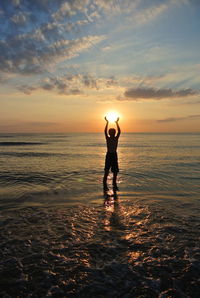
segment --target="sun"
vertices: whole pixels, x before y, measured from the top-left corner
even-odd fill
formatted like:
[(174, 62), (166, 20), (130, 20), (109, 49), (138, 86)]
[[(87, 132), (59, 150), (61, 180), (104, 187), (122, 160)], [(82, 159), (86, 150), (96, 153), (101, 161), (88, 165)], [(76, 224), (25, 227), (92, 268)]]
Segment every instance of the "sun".
[(119, 116), (119, 114), (118, 113), (114, 111), (111, 111), (107, 113), (106, 116), (107, 120), (110, 122), (115, 122)]

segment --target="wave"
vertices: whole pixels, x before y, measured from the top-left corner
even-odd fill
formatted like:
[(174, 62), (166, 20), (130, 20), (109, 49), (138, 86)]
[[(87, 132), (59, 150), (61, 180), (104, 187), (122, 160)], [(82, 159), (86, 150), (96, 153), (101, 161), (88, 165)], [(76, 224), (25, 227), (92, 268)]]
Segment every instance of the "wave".
[(39, 173), (41, 172), (30, 172), (32, 173), (27, 172), (21, 173), (23, 172), (10, 172), (4, 171), (6, 172), (0, 172), (0, 184), (7, 183), (24, 183), (43, 184), (41, 183), (47, 184), (50, 182), (56, 181), (56, 184), (57, 182), (62, 180), (66, 181), (68, 180), (72, 181), (74, 176), (75, 180), (79, 178), (85, 178), (90, 179), (89, 178), (93, 179), (94, 175), (98, 174), (100, 176), (101, 172), (93, 170), (78, 171), (74, 170), (75, 171), (69, 171), (57, 173), (55, 172)]
[(91, 156), (90, 155), (82, 153), (83, 154), (69, 153), (62, 153), (50, 152), (52, 153), (44, 152), (0, 152), (0, 157), (9, 157), (26, 158), (39, 158), (56, 157), (60, 157), (61, 159), (66, 158), (70, 158), (70, 159), (74, 158), (79, 159), (80, 157), (83, 161), (83, 159), (87, 159)]
[(61, 153), (54, 153), (38, 152), (0, 152), (0, 156), (4, 156), (21, 157), (43, 157), (58, 156), (62, 156), (67, 154)]
[(187, 180), (200, 180), (200, 177), (193, 177), (187, 176), (183, 176), (180, 178)]
[(190, 169), (190, 168), (195, 169), (197, 167), (199, 170), (200, 162), (196, 161), (197, 162), (182, 162), (174, 163), (173, 166), (175, 168), (182, 167)]
[(19, 146), (34, 145), (42, 145), (46, 143), (36, 142), (0, 142), (0, 146)]
[[(189, 149), (200, 148), (200, 146), (198, 145), (177, 145), (173, 146), (170, 146), (171, 148), (184, 149)], [(165, 146), (168, 147), (169, 147), (169, 146)]]
[(10, 183), (17, 184), (25, 183), (40, 184), (46, 184), (52, 181), (53, 177), (48, 174), (49, 175), (46, 175), (38, 173), (30, 173), (32, 174), (24, 173), (1, 173), (0, 176), (0, 183), (7, 183), (12, 184)]
[(11, 135), (0, 135), (0, 138), (13, 138), (15, 136)]

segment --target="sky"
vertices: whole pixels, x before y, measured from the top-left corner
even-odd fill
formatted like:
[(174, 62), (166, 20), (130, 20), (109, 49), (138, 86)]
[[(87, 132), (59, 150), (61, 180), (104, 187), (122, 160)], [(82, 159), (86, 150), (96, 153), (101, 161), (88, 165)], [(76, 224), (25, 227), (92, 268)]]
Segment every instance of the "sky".
[(200, 126), (200, 23), (200, 0), (35, 0), (0, 0), (0, 132), (101, 132), (105, 124), (104, 117), (108, 111), (117, 111), (120, 116), (120, 123), (123, 132), (200, 132)]

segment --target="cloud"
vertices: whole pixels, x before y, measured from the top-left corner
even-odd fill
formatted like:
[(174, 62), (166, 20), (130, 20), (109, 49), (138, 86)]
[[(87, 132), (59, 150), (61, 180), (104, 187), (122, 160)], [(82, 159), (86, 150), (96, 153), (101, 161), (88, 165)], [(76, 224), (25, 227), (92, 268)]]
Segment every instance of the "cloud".
[(126, 11), (127, 15), (127, 18), (129, 22), (133, 22), (138, 25), (143, 25), (151, 22), (155, 20), (160, 16), (165, 13), (170, 9), (175, 7), (176, 10), (178, 6), (180, 6), (186, 4), (188, 0), (171, 0), (161, 1), (157, 0), (147, 1), (140, 0), (136, 1), (124, 1), (124, 3), (128, 3)]
[(19, 90), (28, 95), (32, 94), (33, 92), (41, 89), (44, 90), (49, 91), (53, 91), (59, 94), (66, 95), (75, 95), (83, 93), (77, 86), (81, 87), (80, 86), (79, 77), (78, 79), (75, 75), (72, 79), (69, 75), (68, 77), (46, 78), (42, 80), (39, 84), (34, 86), (26, 85), (22, 85), (18, 87), (18, 91)]
[[(149, 1), (137, 0), (136, 1), (130, 0), (125, 1), (121, 0), (56, 0), (52, 1), (48, 0), (31, 0), (27, 1), (21, 0), (11, 0), (9, 1), (0, 1), (0, 25), (3, 29), (0, 34), (0, 68), (2, 72), (24, 75), (38, 75), (48, 72), (53, 65), (55, 72), (59, 63), (79, 56), (86, 51), (96, 48), (101, 42), (107, 38), (105, 35), (88, 34), (85, 32), (91, 32), (95, 24), (95, 20), (100, 20), (98, 24), (103, 23), (103, 18), (117, 15), (123, 18), (129, 16), (139, 20), (143, 22), (154, 18), (164, 11), (173, 2), (177, 0), (169, 0), (164, 4), (160, 5), (158, 0)], [(103, 51), (107, 52), (111, 50), (111, 46), (103, 47)]]
[(12, 0), (13, 5), (15, 6), (19, 6), (21, 1), (22, 0)]
[(192, 96), (200, 93), (195, 90), (193, 90), (189, 88), (176, 91), (174, 91), (171, 89), (161, 89), (142, 87), (136, 87), (138, 88), (133, 88), (127, 89), (124, 93), (124, 98), (118, 98), (118, 100), (131, 100), (136, 101), (142, 99), (153, 99), (158, 100), (170, 98), (184, 97), (191, 96)]
[(89, 1), (85, 0), (80, 1), (78, 0), (74, 0), (72, 1), (62, 1), (60, 2), (61, 4), (57, 11), (52, 15), (53, 19), (57, 21), (59, 21), (66, 17), (69, 18), (74, 15), (75, 15), (79, 12), (86, 12), (87, 10), (87, 5)]
[(118, 0), (118, 2), (114, 0), (93, 0), (95, 6), (96, 4), (96, 8), (97, 6), (99, 10), (103, 10), (104, 12), (119, 11), (120, 11), (120, 4)]
[(35, 87), (30, 86), (26, 85), (22, 85), (18, 87), (18, 90), (24, 93), (25, 94), (29, 95), (32, 94), (33, 90), (34, 91), (38, 89)]
[[(8, 72), (18, 73), (23, 74), (36, 74), (44, 72), (48, 66), (46, 64), (54, 64), (77, 56), (81, 53), (91, 48), (96, 44), (102, 41), (106, 36), (87, 36), (80, 38), (72, 40), (65, 39), (61, 39), (54, 41), (50, 43), (47, 43), (42, 31), (29, 34), (22, 34), (9, 38), (4, 41), (0, 41), (0, 65), (1, 71)], [(52, 27), (48, 30), (55, 30), (57, 29)], [(48, 34), (46, 29), (46, 35)]]
[(23, 25), (28, 21), (29, 13), (25, 13), (24, 11), (24, 13), (20, 12), (21, 13), (15, 14), (9, 19), (15, 24), (18, 25)]
[(97, 12), (90, 8), (93, 1), (89, 0), (54, 0), (53, 2), (48, 0), (31, 0), (27, 1), (17, 0), (0, 2), (0, 10), (1, 14), (0, 25), (3, 29), (0, 34), (0, 67), (2, 72), (9, 73), (27, 74), (34, 75), (40, 74), (46, 71), (51, 64), (55, 66), (62, 61), (76, 57), (88, 50), (93, 48), (106, 37), (102, 35), (91, 35), (81, 32), (82, 28), (90, 23), (86, 14), (90, 14), (93, 18), (97, 16)]
[(128, 87), (132, 86), (132, 88), (135, 88), (139, 86), (155, 86), (158, 88), (162, 88), (162, 86), (170, 86), (170, 85), (174, 86), (174, 89), (183, 89), (186, 85), (190, 85), (190, 87), (194, 90), (199, 90), (200, 79), (199, 74), (200, 69), (200, 65), (196, 64), (176, 65), (172, 66), (170, 70), (163, 69), (163, 71), (159, 70), (156, 74), (154, 70), (152, 70), (152, 72), (145, 76), (143, 75), (131, 76), (127, 76), (120, 79), (120, 81), (124, 87), (128, 88)]
[(197, 115), (192, 115), (180, 117), (171, 117), (163, 119), (157, 120), (156, 121), (160, 123), (173, 122), (185, 120), (189, 120), (198, 119), (200, 118), (200, 114), (195, 114)]
[(58, 94), (63, 95), (73, 95), (84, 94), (86, 90), (92, 89), (101, 90), (99, 89), (111, 88), (117, 85), (117, 82), (114, 77), (106, 78), (97, 78), (93, 76), (90, 74), (77, 74), (75, 75), (66, 75), (58, 77), (48, 77), (44, 79), (43, 79), (37, 84), (33, 86), (29, 85), (22, 85), (18, 86), (18, 90), (28, 95), (32, 94), (33, 92), (41, 89), (44, 90), (49, 91), (53, 91)]
[(169, 8), (169, 4), (165, 3), (166, 4), (162, 4), (158, 6), (156, 6), (154, 5), (143, 9), (137, 13), (136, 14), (134, 18), (135, 21), (140, 24), (144, 24), (149, 22), (157, 17), (163, 13)]

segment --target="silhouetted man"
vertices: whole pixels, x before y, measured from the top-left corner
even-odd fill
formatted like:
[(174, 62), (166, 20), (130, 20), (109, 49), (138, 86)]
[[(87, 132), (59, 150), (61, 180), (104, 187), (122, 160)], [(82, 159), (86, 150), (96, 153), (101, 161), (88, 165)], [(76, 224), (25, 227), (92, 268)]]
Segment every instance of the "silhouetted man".
[(119, 172), (118, 161), (117, 151), (118, 141), (121, 131), (118, 123), (119, 119), (119, 116), (115, 122), (117, 126), (117, 134), (116, 135), (116, 130), (114, 128), (110, 128), (108, 132), (108, 124), (109, 122), (105, 116), (106, 124), (105, 129), (104, 131), (106, 139), (107, 147), (107, 152), (105, 161), (105, 165), (104, 172), (105, 170), (103, 181), (104, 192), (108, 190), (107, 183), (107, 179), (109, 172), (110, 168), (113, 173), (113, 190), (115, 191), (119, 190), (118, 189), (116, 181), (118, 172)]

